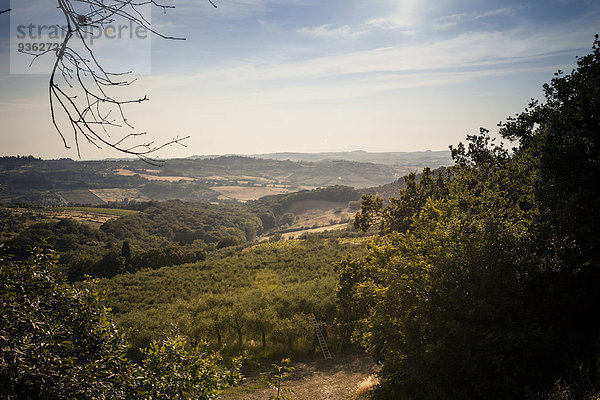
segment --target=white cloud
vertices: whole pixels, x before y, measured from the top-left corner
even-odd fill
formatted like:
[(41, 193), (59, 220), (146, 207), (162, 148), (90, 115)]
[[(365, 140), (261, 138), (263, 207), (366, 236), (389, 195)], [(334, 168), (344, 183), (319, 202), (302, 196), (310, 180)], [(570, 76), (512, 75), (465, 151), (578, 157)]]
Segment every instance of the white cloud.
[(568, 70), (569, 66), (543, 62), (532, 65), (527, 63), (577, 48), (589, 38), (587, 32), (539, 32), (534, 35), (521, 29), (508, 32), (465, 34), (453, 38), (328, 56), (299, 61), (287, 61), (284, 57), (278, 60), (257, 58), (233, 65), (228, 68), (206, 70), (190, 76), (151, 76), (146, 82), (152, 90), (159, 92), (164, 88), (173, 92), (173, 96), (179, 96), (182, 91), (173, 88), (184, 88), (195, 100), (204, 99), (216, 108), (250, 109), (259, 108), (265, 109), (283, 104), (303, 102), (375, 98), (387, 92), (424, 87), (441, 87), (494, 76), (532, 74), (549, 75), (558, 68)]
[(489, 17), (513, 15), (517, 10), (521, 9), (526, 6), (513, 7), (515, 6), (513, 6), (489, 10), (483, 12), (463, 13), (457, 13), (437, 18), (433, 21), (434, 29), (441, 30), (449, 29), (461, 23), (483, 19)]
[(394, 1), (387, 1), (383, 11), (379, 15), (368, 19), (364, 22), (350, 25), (346, 24), (342, 25), (326, 24), (298, 29), (297, 32), (304, 35), (322, 38), (345, 40), (354, 40), (358, 38), (372, 33), (388, 31), (396, 31), (408, 33), (413, 33), (415, 29), (419, 24), (421, 12), (421, 6), (419, 1), (413, 0), (398, 0)]
[(561, 31), (541, 32), (534, 34), (520, 29), (508, 32), (484, 32), (461, 35), (453, 38), (361, 51), (351, 52), (292, 62), (255, 59), (246, 61), (230, 68), (207, 70), (199, 73), (193, 78), (200, 80), (217, 80), (241, 83), (251, 81), (290, 81), (339, 77), (361, 74), (394, 73), (405, 71), (425, 71), (458, 68), (482, 68), (521, 61), (531, 60), (579, 47), (588, 39), (588, 32), (565, 32)]
[(466, 18), (466, 14), (462, 13), (454, 14), (438, 18), (433, 21), (434, 28), (438, 30), (444, 30), (449, 29), (457, 25)]
[(318, 26), (301, 28), (297, 32), (304, 35), (321, 38), (344, 40), (354, 40), (360, 37), (374, 32), (391, 31), (401, 31), (405, 33), (411, 33), (415, 31), (410, 26), (392, 18), (375, 18), (358, 25), (347, 25), (335, 26), (331, 24), (326, 24)]
[(224, 95), (217, 99), (210, 97), (215, 101), (219, 101), (224, 105), (233, 101), (239, 101), (251, 103), (258, 101), (262, 103), (280, 104), (287, 102), (303, 102), (319, 100), (335, 100), (359, 98), (366, 98), (386, 92), (391, 92), (406, 89), (441, 86), (461, 83), (476, 79), (491, 77), (542, 71), (547, 73), (548, 67), (537, 67), (527, 68), (497, 68), (478, 71), (448, 71), (417, 73), (387, 74), (383, 76), (363, 77), (350, 82), (328, 83), (317, 85), (309, 85), (284, 87), (268, 90), (250, 91), (243, 95), (236, 94), (235, 96)]
[(207, 0), (196, 1), (184, 0), (169, 0), (169, 4), (173, 4), (177, 7), (168, 13), (177, 14), (180, 19), (182, 14), (191, 18), (198, 24), (210, 22), (214, 22), (233, 21), (251, 17), (263, 15), (268, 8), (281, 4), (302, 4), (305, 0), (213, 0), (213, 3), (218, 6), (215, 10)]
[(525, 7), (527, 6), (520, 6), (518, 7), (510, 6), (508, 7), (507, 7), (496, 9), (489, 10), (481, 13), (476, 13), (472, 15), (472, 19), (478, 19), (485, 18), (490, 16), (507, 15), (511, 15), (516, 11)]
[(301, 34), (314, 37), (345, 40), (353, 40), (369, 32), (361, 26), (352, 27), (348, 25), (334, 27), (331, 23), (318, 26), (312, 27), (305, 27), (298, 30), (297, 32)]

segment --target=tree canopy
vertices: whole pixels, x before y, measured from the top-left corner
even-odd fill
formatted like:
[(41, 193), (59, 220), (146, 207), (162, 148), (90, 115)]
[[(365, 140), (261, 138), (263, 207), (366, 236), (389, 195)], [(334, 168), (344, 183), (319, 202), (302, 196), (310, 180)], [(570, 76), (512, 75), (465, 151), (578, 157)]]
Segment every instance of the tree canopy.
[(600, 195), (597, 183), (600, 166), (598, 135), (600, 128), (600, 43), (597, 36), (591, 54), (577, 60), (577, 68), (567, 75), (560, 72), (544, 87), (545, 101), (532, 101), (527, 109), (501, 125), (500, 135), (515, 144), (511, 152), (494, 142), (485, 129), (452, 149), (455, 166), (436, 174), (426, 170), (418, 183), (414, 176), (407, 177), (407, 189), (387, 205), (379, 198), (366, 197), (356, 220), (357, 227), (378, 231), (365, 258), (347, 257), (336, 266), (340, 274), (337, 290), (340, 324), (347, 335), (367, 348), (380, 363), (382, 383), (376, 394), (384, 398), (413, 399), (488, 399), (529, 398), (550, 393), (555, 385), (563, 386), (562, 395), (580, 399), (598, 393), (600, 315), (596, 308), (600, 304), (599, 225)]
[(128, 344), (126, 334), (120, 331), (112, 321), (110, 310), (104, 304), (102, 295), (91, 282), (77, 288), (65, 283), (56, 269), (56, 256), (48, 249), (34, 248), (29, 257), (23, 260), (8, 255), (9, 251), (2, 247), (0, 262), (0, 398), (29, 399), (177, 399), (192, 398), (215, 399), (222, 389), (234, 383), (239, 377), (239, 360), (234, 360), (232, 367), (225, 367), (219, 352), (207, 352), (205, 344), (188, 345), (186, 339), (174, 331), (162, 341), (152, 341), (144, 351), (142, 363), (138, 364), (127, 358)]

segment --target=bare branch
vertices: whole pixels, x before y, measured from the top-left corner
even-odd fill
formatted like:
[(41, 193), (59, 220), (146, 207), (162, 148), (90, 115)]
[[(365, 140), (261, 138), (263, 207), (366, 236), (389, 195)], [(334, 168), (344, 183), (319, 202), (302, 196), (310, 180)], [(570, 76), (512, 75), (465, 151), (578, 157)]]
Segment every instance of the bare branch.
[[(71, 134), (79, 157), (81, 140), (98, 148), (109, 147), (123, 153), (135, 156), (146, 162), (155, 165), (163, 164), (152, 155), (159, 150), (175, 144), (183, 145), (182, 141), (189, 137), (176, 137), (166, 143), (157, 145), (152, 141), (138, 142), (147, 132), (138, 133), (134, 132), (120, 133), (116, 138), (111, 137), (111, 132), (125, 129), (130, 130), (135, 129), (125, 116), (124, 106), (149, 101), (148, 97), (119, 100), (110, 93), (112, 89), (131, 85), (136, 80), (130, 78), (132, 71), (115, 73), (106, 71), (94, 54), (90, 40), (92, 29), (103, 29), (108, 25), (117, 21), (123, 21), (137, 27), (143, 28), (159, 37), (169, 40), (186, 40), (183, 38), (165, 35), (155, 30), (150, 21), (143, 15), (144, 8), (159, 8), (165, 13), (175, 6), (162, 4), (154, 0), (57, 0), (58, 7), (65, 17), (64, 38), (59, 48), (51, 50), (57, 54), (50, 76), (49, 87), (49, 97), (52, 122), (66, 148), (70, 148), (68, 138)], [(26, 53), (32, 56), (32, 63), (39, 57), (48, 53)], [(207, 0), (213, 7), (217, 7), (212, 0)], [(71, 132), (68, 136), (66, 129)]]

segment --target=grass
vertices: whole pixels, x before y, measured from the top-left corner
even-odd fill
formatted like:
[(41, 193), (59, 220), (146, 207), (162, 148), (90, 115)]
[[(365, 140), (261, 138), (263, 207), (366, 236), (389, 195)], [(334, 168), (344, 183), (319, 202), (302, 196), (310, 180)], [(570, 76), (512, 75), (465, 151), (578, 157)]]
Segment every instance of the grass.
[(89, 190), (86, 189), (82, 190), (73, 190), (61, 191), (59, 194), (70, 204), (83, 204), (100, 205), (105, 204), (105, 202)]
[(357, 386), (355, 394), (357, 399), (366, 399), (368, 394), (374, 387), (378, 385), (379, 382), (377, 377), (372, 374), (367, 377), (360, 382)]
[(373, 237), (374, 236), (362, 236), (364, 237), (344, 238), (340, 238), (339, 241), (340, 244), (360, 244), (369, 242)]
[(58, 207), (57, 209), (61, 210), (70, 211), (78, 211), (92, 213), (108, 215), (115, 216), (120, 216), (133, 215), (138, 213), (141, 211), (122, 209), (105, 208), (89, 207)]

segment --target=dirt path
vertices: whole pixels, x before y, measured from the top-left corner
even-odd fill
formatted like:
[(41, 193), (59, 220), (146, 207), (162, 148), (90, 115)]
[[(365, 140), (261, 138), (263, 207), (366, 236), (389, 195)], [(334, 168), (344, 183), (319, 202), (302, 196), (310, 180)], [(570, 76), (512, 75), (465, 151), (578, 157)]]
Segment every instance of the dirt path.
[[(286, 386), (295, 390), (291, 399), (298, 400), (348, 400), (356, 398), (356, 388), (361, 381), (377, 371), (377, 367), (368, 355), (337, 355), (333, 361), (322, 360), (305, 363), (301, 362), (292, 364), (296, 368), (292, 378), (286, 382)], [(225, 392), (222, 397), (225, 400), (265, 400), (275, 393), (273, 389), (262, 387), (260, 376), (247, 377), (245, 383), (239, 387), (233, 388)]]

